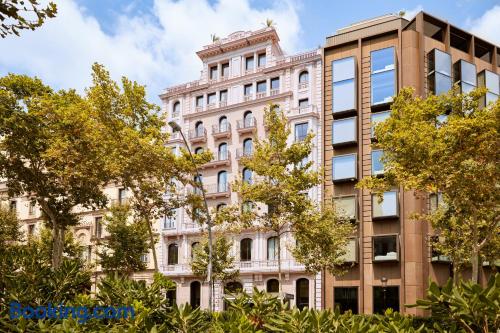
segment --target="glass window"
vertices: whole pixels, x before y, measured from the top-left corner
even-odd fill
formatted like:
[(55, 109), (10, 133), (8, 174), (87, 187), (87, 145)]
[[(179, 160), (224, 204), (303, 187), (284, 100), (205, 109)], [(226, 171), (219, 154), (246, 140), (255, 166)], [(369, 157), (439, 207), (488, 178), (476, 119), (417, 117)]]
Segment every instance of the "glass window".
[(349, 218), (351, 220), (356, 220), (357, 216), (357, 209), (356, 196), (344, 196), (340, 197), (337, 197), (333, 199), (333, 201), (335, 209), (339, 215)]
[(203, 96), (197, 96), (196, 99), (196, 106), (198, 107), (202, 107), (203, 105)]
[(478, 76), (478, 83), (480, 87), (486, 87), (488, 90), (484, 99), (483, 105), (487, 105), (490, 103), (494, 102), (499, 98), (500, 92), (500, 84), (499, 75), (495, 73), (491, 72), (487, 70), (483, 70)]
[(477, 86), (476, 66), (475, 65), (460, 59), (459, 63), (461, 68), (460, 71), (460, 80), (470, 85)]
[(175, 303), (176, 305), (176, 290), (177, 288), (175, 282), (173, 288), (168, 290), (166, 293), (167, 306), (173, 306)]
[(440, 73), (436, 72), (429, 76), (429, 81), (428, 79), (429, 86), (429, 90), (435, 94), (436, 95), (438, 95), (446, 93), (452, 88), (452, 84), (451, 77), (449, 77)]
[(387, 103), (392, 101), (392, 97), (395, 95), (396, 91), (395, 60), (394, 47), (391, 47), (374, 51), (371, 52), (371, 91), (372, 105)]
[(372, 74), (383, 71), (394, 70), (394, 47), (385, 48), (371, 52), (371, 70)]
[(389, 235), (385, 236), (373, 236), (373, 261), (394, 261), (398, 260), (397, 235)]
[(218, 192), (226, 192), (228, 189), (227, 173), (226, 171), (222, 171), (218, 173)]
[(252, 56), (248, 56), (250, 57), (246, 57), (245, 62), (245, 68), (246, 70), (250, 70), (254, 69), (254, 57)]
[(203, 147), (197, 147), (195, 150), (195, 154), (200, 154), (204, 151)]
[(211, 67), (210, 68), (210, 79), (217, 79), (217, 77), (218, 71), (217, 66), (213, 66)]
[(218, 148), (218, 159), (221, 160), (227, 160), (228, 158), (228, 147), (227, 143), (221, 143)]
[(222, 103), (223, 100), (223, 102), (227, 101), (228, 91), (226, 90), (221, 90), (219, 94), (219, 99)]
[(258, 55), (258, 67), (264, 67), (266, 64), (266, 54), (264, 53)]
[(276, 279), (271, 279), (267, 281), (266, 286), (266, 291), (269, 293), (278, 293), (279, 291), (279, 281)]
[(309, 76), (307, 71), (304, 71), (300, 73), (299, 78), (299, 83), (307, 83), (309, 80)]
[(216, 100), (216, 93), (212, 93), (207, 95), (207, 104), (215, 104)]
[(276, 237), (271, 237), (267, 239), (267, 260), (277, 260), (278, 254), (278, 238)]
[(372, 113), (371, 116), (371, 137), (374, 138), (375, 136), (375, 129), (376, 125), (382, 122), (388, 118), (390, 117), (391, 112), (389, 111), (384, 111), (382, 112)]
[(248, 111), (244, 113), (244, 127), (251, 127), (255, 125), (254, 120), (254, 119), (253, 115), (251, 111)]
[(332, 78), (333, 112), (340, 112), (355, 109), (356, 101), (355, 72), (355, 61), (353, 56), (348, 58), (340, 59), (332, 62), (332, 71), (333, 69)]
[(197, 308), (200, 307), (201, 301), (201, 283), (198, 281), (192, 281), (190, 285), (190, 304), (193, 308)]
[(178, 264), (178, 245), (174, 243), (173, 243), (168, 246), (168, 265), (174, 265)]
[(266, 92), (267, 88), (267, 86), (266, 81), (259, 81), (261, 82), (257, 82), (257, 93)]
[(358, 287), (334, 287), (334, 306), (339, 308), (340, 312), (342, 313), (350, 310), (354, 315), (358, 313)]
[(118, 201), (120, 205), (125, 204), (127, 200), (127, 189), (123, 188), (118, 190)]
[(271, 90), (279, 90), (279, 85), (280, 81), (279, 77), (275, 77), (277, 78), (272, 78), (271, 81)]
[(203, 136), (204, 134), (204, 130), (203, 123), (200, 121), (195, 124), (195, 131), (196, 137)]
[(435, 211), (441, 206), (445, 203), (444, 202), (443, 196), (441, 192), (437, 192), (439, 193), (433, 193), (429, 194), (430, 208), (430, 212), (434, 212)]
[(95, 237), (97, 238), (101, 238), (102, 234), (102, 217), (98, 216), (100, 217), (95, 217), (94, 222), (94, 227)]
[(357, 258), (357, 240), (356, 238), (352, 238), (347, 241), (346, 248), (346, 252), (342, 257), (345, 262), (350, 263), (354, 263), (358, 261)]
[(384, 173), (384, 166), (382, 161), (383, 151), (384, 150), (373, 150), (371, 154), (372, 168), (372, 175), (379, 175)]
[(437, 49), (435, 49), (428, 53), (428, 70), (429, 74), (428, 79), (428, 89), (436, 95), (439, 95), (447, 92), (451, 89), (452, 85), (451, 72), (451, 55)]
[(296, 280), (296, 305), (299, 310), (310, 307), (309, 306), (309, 280), (304, 278), (303, 278)]
[(219, 119), (219, 130), (220, 132), (224, 132), (228, 131), (228, 122), (227, 117), (223, 116)]
[(221, 65), (221, 72), (222, 70), (221, 76), (224, 77), (229, 77), (229, 63), (225, 63)]
[(300, 99), (298, 103), (299, 104), (299, 108), (305, 108), (309, 106), (309, 101), (306, 97), (305, 99)]
[(245, 156), (251, 155), (253, 151), (253, 140), (250, 138), (246, 139), (245, 139), (243, 143), (243, 151)]
[(344, 180), (352, 180), (356, 179), (356, 174), (357, 176), (356, 169), (357, 165), (356, 164), (356, 154), (351, 154), (347, 155), (342, 155), (333, 157), (333, 162), (332, 160), (333, 168), (333, 181)]
[(254, 86), (252, 84), (248, 84), (244, 86), (244, 95), (247, 96), (252, 94), (253, 91), (252, 87)]
[(332, 126), (332, 136), (333, 134), (332, 142), (334, 145), (343, 143), (356, 142), (357, 137), (356, 128), (357, 128), (356, 123), (356, 116), (351, 118), (347, 118), (338, 120), (334, 120)]
[(395, 191), (389, 191), (382, 194), (382, 200), (380, 203), (378, 196), (372, 193), (372, 218), (394, 217), (398, 217), (398, 193)]
[(244, 168), (242, 174), (243, 178), (243, 182), (250, 184), (252, 184), (252, 171), (250, 169), (246, 168)]
[(244, 238), (246, 239), (241, 240), (240, 245), (240, 260), (243, 261), (251, 261), (252, 245), (252, 239), (248, 238)]
[(165, 215), (163, 221), (163, 225), (164, 229), (170, 229), (175, 228), (175, 224), (177, 217), (177, 210), (173, 208), (172, 213), (170, 216)]
[(295, 141), (303, 141), (306, 137), (308, 133), (308, 124), (307, 122), (305, 123), (300, 123), (295, 125)]
[(175, 102), (173, 106), (173, 115), (175, 116), (179, 114), (180, 112), (180, 102)]
[(389, 286), (385, 287), (373, 287), (373, 302), (374, 306), (373, 313), (384, 314), (386, 309), (390, 308), (394, 310), (399, 312), (399, 287), (395, 286)]

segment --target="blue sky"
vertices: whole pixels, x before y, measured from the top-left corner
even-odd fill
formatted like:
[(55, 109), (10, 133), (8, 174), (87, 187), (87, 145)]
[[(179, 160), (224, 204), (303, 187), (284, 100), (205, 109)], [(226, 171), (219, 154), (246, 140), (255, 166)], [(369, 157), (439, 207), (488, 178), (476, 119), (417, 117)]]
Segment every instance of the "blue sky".
[(40, 30), (24, 32), (20, 38), (11, 36), (0, 41), (3, 50), (10, 50), (0, 56), (0, 76), (10, 72), (36, 75), (55, 88), (76, 88), (80, 91), (90, 83), (90, 66), (95, 61), (103, 63), (117, 80), (122, 74), (147, 86), (150, 99), (158, 103), (157, 95), (166, 87), (199, 78), (201, 63), (194, 52), (209, 43), (212, 32), (221, 37), (235, 31), (260, 29), (267, 17), (276, 22), (283, 48), (288, 54), (315, 48), (322, 44), (327, 36), (333, 34), (337, 29), (358, 21), (389, 13), (396, 13), (404, 9), (410, 16), (421, 10), (426, 11), (464, 29), (471, 31), (500, 46), (500, 0), (440, 0), (426, 1), (368, 0), (334, 0), (328, 1), (300, 0), (53, 0), (59, 5), (58, 18), (48, 21)]

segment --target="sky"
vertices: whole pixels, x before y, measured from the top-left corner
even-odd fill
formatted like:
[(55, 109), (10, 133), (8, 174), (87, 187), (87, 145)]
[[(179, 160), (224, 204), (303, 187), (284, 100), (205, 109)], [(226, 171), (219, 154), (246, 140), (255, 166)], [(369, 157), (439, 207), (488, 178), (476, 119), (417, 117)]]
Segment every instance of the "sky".
[(21, 37), (11, 36), (0, 40), (0, 76), (12, 73), (36, 76), (55, 89), (75, 88), (81, 93), (91, 82), (90, 72), (92, 63), (98, 62), (106, 66), (114, 79), (119, 80), (122, 75), (147, 86), (149, 100), (159, 103), (158, 96), (166, 87), (198, 79), (202, 65), (195, 52), (211, 42), (211, 33), (223, 38), (234, 31), (255, 30), (264, 27), (264, 22), (269, 18), (275, 22), (283, 50), (289, 54), (310, 50), (318, 47), (324, 43), (326, 36), (332, 35), (338, 29), (359, 21), (389, 13), (397, 13), (403, 9), (410, 18), (422, 10), (448, 21), (452, 24), (472, 32), (493, 43), (500, 46), (500, 0), (421, 0), (411, 1), (389, 0), (59, 0), (52, 0), (58, 7), (57, 17), (48, 21), (36, 31), (23, 31)]

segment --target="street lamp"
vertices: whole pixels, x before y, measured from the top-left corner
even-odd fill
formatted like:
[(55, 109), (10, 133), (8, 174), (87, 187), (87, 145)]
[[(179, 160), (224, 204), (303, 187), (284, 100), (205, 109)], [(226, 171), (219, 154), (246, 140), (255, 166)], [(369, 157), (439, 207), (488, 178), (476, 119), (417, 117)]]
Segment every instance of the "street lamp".
[(383, 303), (384, 313), (387, 307), (386, 300), (386, 296), (387, 286), (388, 278), (384, 276), (382, 278), (381, 276), (381, 281), (383, 289), (382, 288), (383, 294)]
[(213, 311), (213, 292), (212, 265), (212, 260), (213, 256), (212, 249), (212, 224), (211, 217), (209, 211), (204, 188), (201, 180), (199, 176), (199, 170), (197, 165), (184, 134), (183, 134), (181, 126), (174, 121), (171, 121), (167, 123), (172, 128), (173, 132), (179, 132), (185, 144), (190, 156), (191, 160), (196, 171), (197, 176), (195, 177), (195, 181), (202, 194), (203, 199), (207, 217), (208, 243), (209, 250), (209, 254), (207, 272), (207, 278), (209, 285), (209, 311)]

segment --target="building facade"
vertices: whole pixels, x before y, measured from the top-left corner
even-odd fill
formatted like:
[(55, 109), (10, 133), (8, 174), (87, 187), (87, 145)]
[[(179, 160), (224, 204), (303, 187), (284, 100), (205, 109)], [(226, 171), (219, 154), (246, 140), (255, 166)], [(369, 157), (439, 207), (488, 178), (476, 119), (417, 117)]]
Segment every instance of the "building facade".
[[(199, 80), (166, 89), (160, 96), (169, 121), (174, 121), (180, 125), (193, 153), (208, 149), (215, 155), (212, 161), (200, 167), (201, 179), (206, 192), (209, 209), (215, 209), (223, 205), (238, 204), (238, 195), (231, 191), (231, 183), (237, 179), (251, 179), (252, 172), (243, 168), (239, 161), (241, 157), (252, 153), (254, 137), (264, 138), (266, 133), (263, 121), (264, 110), (270, 103), (278, 105), (288, 118), (292, 131), (289, 141), (300, 140), (310, 132), (315, 134), (313, 151), (310, 157), (316, 169), (322, 166), (321, 137), (322, 109), (321, 94), (322, 70), (321, 51), (317, 50), (292, 56), (285, 56), (280, 48), (278, 36), (274, 28), (265, 28), (254, 32), (236, 32), (205, 47), (197, 53), (203, 64), (203, 69)], [(199, 225), (193, 221), (185, 209), (178, 209), (174, 217), (161, 222), (161, 271), (176, 282), (177, 290), (168, 297), (176, 299), (177, 303), (190, 303), (194, 306), (208, 307), (208, 284), (192, 273), (190, 266), (192, 251), (202, 236)], [(254, 286), (272, 292), (278, 292), (276, 240), (272, 233), (249, 231), (232, 236), (233, 242), (232, 254), (236, 260), (236, 267), (240, 272), (239, 277), (223, 286), (216, 283), (214, 305), (217, 310), (223, 310), (223, 295), (226, 290), (242, 289), (250, 293)], [(303, 266), (297, 263), (286, 248), (286, 244), (292, 240), (290, 235), (282, 238), (283, 292), (293, 295), (292, 304), (321, 308), (321, 275), (314, 276), (306, 273)], [(171, 140), (172, 149), (178, 152), (184, 145), (179, 133), (172, 133)], [(322, 187), (318, 186), (310, 191), (309, 195), (319, 203)]]
[[(339, 306), (357, 313), (372, 313), (381, 312), (388, 307), (404, 312), (422, 315), (422, 310), (405, 308), (403, 304), (413, 304), (419, 298), (424, 298), (429, 278), (442, 284), (451, 276), (449, 259), (433, 251), (429, 241), (434, 234), (427, 222), (411, 220), (410, 215), (416, 212), (426, 212), (437, 204), (439, 197), (430, 195), (417, 196), (412, 192), (405, 192), (397, 188), (384, 193), (382, 203), (373, 197), (370, 191), (355, 189), (356, 182), (366, 176), (383, 174), (384, 167), (380, 160), (383, 152), (377, 148), (373, 132), (373, 125), (389, 116), (392, 97), (403, 87), (414, 87), (417, 95), (424, 96), (447, 92), (456, 82), (464, 93), (478, 86), (485, 86), (490, 90), (484, 102), (496, 100), (499, 95), (500, 48), (421, 11), (411, 22), (399, 16), (389, 15), (361, 22), (339, 30), (335, 35), (327, 38), (324, 50), (323, 102), (324, 117), (323, 136), (324, 140), (323, 159), (325, 163), (324, 202), (332, 202), (357, 225), (357, 230), (349, 245), (350, 260), (352, 265), (344, 276), (336, 277), (324, 274), (323, 300), (326, 307)], [(489, 271), (485, 266), (480, 277), (484, 281)]]

